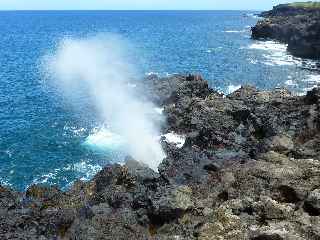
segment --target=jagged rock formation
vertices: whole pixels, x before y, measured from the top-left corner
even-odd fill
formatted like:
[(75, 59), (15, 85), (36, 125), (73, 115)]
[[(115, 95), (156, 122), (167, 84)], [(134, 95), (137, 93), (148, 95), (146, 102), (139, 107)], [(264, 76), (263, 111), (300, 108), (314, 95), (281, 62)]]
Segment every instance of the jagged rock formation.
[(0, 239), (114, 239), (144, 239), (165, 240), (170, 239), (229, 240), (320, 239), (320, 123), (319, 110), (320, 89), (315, 89), (304, 96), (295, 96), (286, 90), (260, 91), (253, 87), (246, 86), (227, 96), (209, 89), (207, 82), (198, 76), (174, 76), (167, 78), (160, 78), (151, 75), (145, 84), (145, 93), (149, 93), (157, 103), (164, 107), (164, 113), (167, 117), (167, 125), (163, 127), (163, 132), (174, 131), (187, 136), (187, 141), (181, 149), (173, 144), (163, 142), (168, 157), (160, 164), (158, 174), (130, 158), (125, 166), (113, 165), (107, 166), (89, 182), (76, 182), (69, 191), (63, 192), (54, 187), (44, 186), (32, 186), (24, 193), (19, 193), (4, 187), (0, 187)]
[(320, 4), (305, 3), (307, 4), (285, 4), (274, 7), (272, 11), (264, 12), (260, 15), (265, 18), (259, 21), (252, 29), (252, 38), (257, 39), (273, 39), (288, 44), (288, 50), (295, 56), (307, 58), (320, 59)]

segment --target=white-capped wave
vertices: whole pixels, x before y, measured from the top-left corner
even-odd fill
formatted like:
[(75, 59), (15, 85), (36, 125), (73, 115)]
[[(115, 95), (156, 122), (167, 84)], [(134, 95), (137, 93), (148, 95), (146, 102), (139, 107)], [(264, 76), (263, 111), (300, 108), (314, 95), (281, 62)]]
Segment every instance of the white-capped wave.
[(252, 13), (248, 13), (244, 16), (250, 17), (256, 19), (262, 19), (262, 17), (260, 17), (256, 14)]
[(12, 187), (12, 185), (9, 181), (4, 179), (0, 177), (0, 186), (3, 186)]
[[(106, 127), (96, 128), (86, 139), (84, 143), (85, 146), (97, 152), (110, 154), (119, 153), (124, 159), (124, 154), (122, 153), (127, 153), (133, 157), (130, 153), (130, 146), (128, 142), (125, 137), (118, 134), (112, 131)], [(148, 144), (149, 143), (151, 144), (150, 148), (155, 142), (159, 143), (160, 141), (159, 137), (156, 136), (146, 140), (142, 139)], [(158, 163), (153, 164), (155, 165), (149, 164), (149, 167), (156, 171), (157, 171)], [(141, 141), (141, 136), (137, 135), (136, 137), (136, 141)], [(120, 160), (116, 163), (120, 164), (123, 159), (117, 159)], [(157, 149), (152, 149), (152, 151), (157, 151)], [(162, 159), (166, 158), (164, 154)]]
[(291, 86), (297, 86), (298, 85), (294, 80), (290, 79), (288, 79), (285, 83), (286, 85)]
[(223, 31), (226, 33), (242, 33), (247, 32), (246, 28), (245, 30), (229, 30)]
[(305, 69), (312, 70), (317, 70), (318, 68), (319, 62), (315, 60), (308, 59), (304, 59), (297, 57), (295, 57), (288, 52), (287, 49), (287, 44), (285, 44), (273, 41), (257, 41), (255, 42), (249, 46), (249, 49), (256, 50), (263, 52), (263, 56), (264, 60), (262, 63), (269, 66), (287, 66), (294, 65)]
[(87, 181), (89, 180), (98, 172), (102, 170), (102, 167), (99, 165), (90, 164), (84, 161), (82, 161), (73, 165), (72, 166), (72, 171), (74, 171), (78, 173), (78, 174), (82, 174), (82, 177), (79, 179), (83, 181)]
[(303, 82), (305, 87), (302, 90), (302, 94), (307, 94), (305, 93), (311, 90), (316, 87), (320, 87), (320, 74), (308, 74), (310, 75), (306, 75), (306, 77), (301, 81)]
[[(69, 173), (73, 173), (77, 178), (83, 181), (87, 181), (91, 179), (97, 173), (102, 170), (102, 167), (98, 164), (92, 164), (87, 162), (83, 160), (77, 163), (71, 164), (66, 165), (66, 166), (61, 168), (57, 168), (52, 171), (41, 176), (33, 180), (32, 184), (55, 184), (57, 179), (68, 180), (64, 176)], [(73, 181), (69, 182), (68, 183), (68, 187), (69, 186), (74, 182)]]
[(74, 136), (82, 136), (86, 131), (86, 129), (82, 127), (73, 126), (69, 124), (66, 124), (63, 129), (64, 129), (66, 135), (67, 133), (68, 132), (72, 132), (70, 133)]
[(152, 72), (146, 72), (145, 75), (147, 76), (158, 75), (156, 76), (161, 75), (157, 72), (154, 72), (150, 71)]
[(249, 48), (250, 49), (262, 51), (264, 52), (263, 57), (265, 59), (262, 63), (269, 66), (284, 66), (297, 65), (301, 65), (302, 63), (301, 59), (296, 57), (294, 57), (287, 52), (287, 44), (284, 44), (273, 41), (259, 41), (250, 45)]
[(250, 63), (256, 65), (254, 64), (258, 64), (258, 60), (254, 59), (250, 59), (250, 61), (249, 59)]
[(156, 72), (150, 71), (152, 72), (147, 72), (146, 71), (145, 76), (150, 76), (155, 75), (159, 77), (169, 77), (175, 75), (179, 74), (178, 73), (170, 72), (172, 73), (166, 72)]
[(304, 93), (311, 90), (316, 87), (320, 87), (320, 75), (318, 74), (309, 74), (311, 75), (307, 75), (305, 79), (302, 81), (306, 83), (307, 87), (306, 87), (303, 89)]
[(219, 47), (215, 47), (209, 48), (205, 50), (207, 53), (211, 53), (219, 51), (224, 48), (220, 46)]
[(287, 45), (286, 44), (282, 44), (274, 41), (257, 41), (249, 46), (250, 49), (264, 50), (269, 51), (278, 51), (282, 52), (286, 51), (287, 47)]
[(301, 67), (305, 69), (311, 70), (315, 70), (317, 71), (319, 70), (320, 62), (317, 60), (307, 59), (303, 59), (301, 62)]
[(104, 128), (96, 128), (86, 139), (84, 143), (87, 146), (94, 150), (104, 151), (117, 150), (124, 148), (124, 147), (127, 143), (125, 139), (121, 136), (113, 132), (107, 128), (103, 127)]
[(231, 85), (233, 84), (230, 85), (227, 87), (226, 92), (228, 94), (230, 94), (241, 88), (241, 85)]
[(8, 148), (8, 150), (2, 151), (0, 151), (0, 153), (3, 152), (6, 156), (7, 154), (8, 158), (11, 158), (12, 156), (12, 150), (11, 152)]
[(320, 82), (320, 75), (318, 74), (309, 74), (309, 76), (308, 74), (304, 80), (304, 82), (307, 82), (313, 84), (319, 84)]

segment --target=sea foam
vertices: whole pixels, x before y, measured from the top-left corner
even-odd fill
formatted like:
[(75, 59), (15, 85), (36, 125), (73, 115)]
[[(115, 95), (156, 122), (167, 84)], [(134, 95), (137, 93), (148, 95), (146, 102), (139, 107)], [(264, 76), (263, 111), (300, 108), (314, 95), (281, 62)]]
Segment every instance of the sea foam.
[[(95, 174), (101, 170), (102, 170), (102, 167), (98, 164), (93, 164), (88, 162), (84, 160), (81, 161), (73, 164), (67, 164), (66, 166), (59, 168), (54, 169), (47, 173), (35, 178), (32, 182), (32, 184), (55, 184), (57, 179), (61, 179), (61, 177), (70, 174), (75, 175), (75, 178), (79, 179), (83, 181), (87, 181), (91, 179)], [(68, 181), (66, 187), (70, 186), (73, 182), (74, 181)]]
[(95, 129), (86, 139), (84, 143), (87, 146), (93, 149), (100, 151), (112, 151), (124, 149), (126, 144), (128, 144), (124, 137), (121, 136), (103, 127), (99, 129)]
[(261, 63), (266, 65), (273, 66), (284, 66), (297, 65), (301, 64), (301, 60), (298, 58), (296, 58), (291, 55), (287, 52), (287, 45), (273, 41), (261, 41), (253, 43), (249, 47), (249, 49), (264, 51), (263, 58), (264, 56), (265, 61)]
[(185, 143), (186, 139), (186, 136), (177, 134), (178, 133), (172, 132), (170, 132), (161, 136), (164, 137), (166, 142), (175, 144), (178, 148), (182, 148)]
[(229, 94), (230, 94), (236, 91), (241, 88), (241, 85), (229, 85), (227, 88), (226, 93)]

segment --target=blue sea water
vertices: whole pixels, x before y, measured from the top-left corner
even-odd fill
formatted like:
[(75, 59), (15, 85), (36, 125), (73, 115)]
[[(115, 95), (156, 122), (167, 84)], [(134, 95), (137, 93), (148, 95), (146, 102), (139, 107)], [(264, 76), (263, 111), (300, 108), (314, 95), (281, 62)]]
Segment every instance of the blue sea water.
[(146, 74), (151, 72), (163, 75), (178, 73), (201, 73), (209, 82), (211, 87), (227, 93), (235, 89), (242, 84), (252, 84), (263, 90), (281, 86), (287, 87), (299, 94), (320, 82), (317, 72), (314, 70), (316, 62), (295, 58), (287, 54), (285, 45), (269, 41), (263, 42), (250, 40), (250, 26), (254, 25), (258, 19), (253, 16), (254, 12), (238, 11), (130, 11), (29, 11), (13, 12), (0, 12), (0, 183), (22, 190), (34, 183), (56, 184), (66, 189), (75, 179), (88, 179), (109, 162), (119, 161), (124, 155), (116, 150), (102, 153), (83, 145), (89, 135), (94, 137), (96, 129), (99, 125), (96, 118), (87, 109), (75, 110), (65, 100), (57, 90), (44, 83), (39, 67), (39, 61), (46, 53), (54, 51), (59, 41), (67, 37), (83, 38), (100, 33), (112, 33), (119, 34), (134, 46), (138, 55), (139, 69)]

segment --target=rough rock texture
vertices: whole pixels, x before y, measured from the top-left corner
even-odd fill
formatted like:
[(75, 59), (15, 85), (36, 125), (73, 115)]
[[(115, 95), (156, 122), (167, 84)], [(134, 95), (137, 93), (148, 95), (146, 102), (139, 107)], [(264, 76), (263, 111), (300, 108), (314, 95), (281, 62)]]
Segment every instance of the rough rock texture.
[(129, 158), (125, 166), (115, 165), (107, 166), (88, 182), (77, 181), (66, 193), (49, 186), (32, 186), (24, 193), (19, 193), (4, 187), (0, 187), (0, 239), (72, 239), (76, 240), (101, 239), (145, 239), (156, 240), (179, 239), (222, 240), (315, 240), (320, 239), (320, 121), (319, 109), (320, 89), (314, 89), (305, 96), (294, 96), (285, 90), (262, 91), (246, 85), (230, 95), (225, 96), (208, 88), (208, 83), (198, 76), (174, 76), (161, 79), (155, 76), (150, 76), (145, 83), (145, 90), (164, 110), (167, 122), (163, 129), (164, 133), (174, 131), (187, 137), (187, 141), (181, 149), (170, 143), (162, 142), (167, 156), (159, 167), (159, 173), (154, 172), (147, 167)]
[(272, 10), (261, 14), (264, 19), (259, 21), (252, 29), (252, 37), (255, 39), (274, 39), (288, 44), (288, 49), (294, 56), (318, 59), (320, 58), (320, 8), (318, 7), (313, 8), (311, 7), (307, 8), (289, 5), (278, 5)]

